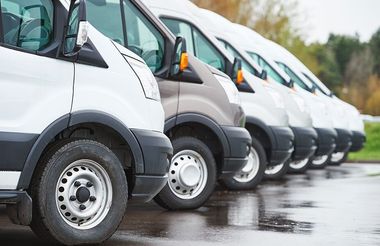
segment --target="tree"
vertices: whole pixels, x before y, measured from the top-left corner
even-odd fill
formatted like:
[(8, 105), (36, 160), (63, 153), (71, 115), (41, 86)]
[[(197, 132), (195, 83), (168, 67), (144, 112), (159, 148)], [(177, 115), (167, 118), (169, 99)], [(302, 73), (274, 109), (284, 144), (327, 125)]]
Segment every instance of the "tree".
[(330, 35), (328, 41), (326, 45), (329, 48), (334, 52), (337, 63), (339, 68), (339, 72), (342, 77), (344, 76), (346, 69), (346, 67), (350, 60), (353, 53), (360, 51), (362, 47), (358, 36), (337, 35), (331, 34)]
[(380, 76), (380, 27), (372, 36), (369, 43), (371, 48), (372, 54), (375, 54), (374, 59), (374, 65), (373, 72)]

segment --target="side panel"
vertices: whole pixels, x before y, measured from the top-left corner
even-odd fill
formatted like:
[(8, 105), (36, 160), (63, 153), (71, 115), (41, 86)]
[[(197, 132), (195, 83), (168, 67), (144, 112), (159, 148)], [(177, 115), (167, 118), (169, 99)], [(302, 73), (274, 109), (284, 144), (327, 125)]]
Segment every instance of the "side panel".
[(0, 47), (0, 116), (0, 132), (14, 132), (34, 134), (39, 134), (46, 128), (56, 119), (70, 111), (72, 97), (74, 68), (72, 63), (55, 59), (44, 57), (7, 48)]
[(180, 84), (180, 90), (178, 114), (189, 113), (197, 113), (202, 115), (206, 115), (220, 125), (234, 126), (236, 124), (235, 120), (241, 117), (242, 111), (233, 109), (232, 105), (229, 101), (227, 96), (221, 84), (216, 79), (214, 75), (210, 71), (205, 64), (202, 63), (192, 56), (189, 56), (189, 61), (196, 71), (203, 83), (201, 84), (182, 82)]
[(178, 102), (180, 81), (172, 81), (156, 77), (156, 79), (158, 83), (161, 97), (161, 102), (163, 106), (165, 113), (165, 120), (169, 119), (173, 117), (177, 114), (178, 110)]
[(73, 102), (72, 112), (76, 112), (89, 109), (102, 112), (106, 112), (118, 119), (129, 128), (137, 128), (141, 129), (154, 130), (162, 132), (164, 123), (164, 114), (162, 106), (160, 102), (152, 100), (146, 98), (139, 79), (145, 79), (142, 74), (138, 78), (132, 68), (125, 59), (109, 38), (104, 36), (91, 26), (90, 28), (91, 39), (106, 63), (108, 64), (109, 68), (97, 68), (90, 66), (80, 64), (76, 64), (75, 82), (74, 86), (75, 90)]

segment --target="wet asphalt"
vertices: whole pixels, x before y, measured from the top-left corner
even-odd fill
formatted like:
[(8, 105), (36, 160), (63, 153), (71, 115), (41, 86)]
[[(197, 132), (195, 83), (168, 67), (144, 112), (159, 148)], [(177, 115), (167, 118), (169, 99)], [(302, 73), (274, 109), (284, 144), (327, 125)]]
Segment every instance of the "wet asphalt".
[[(282, 181), (262, 183), (256, 190), (247, 192), (232, 192), (226, 191), (219, 187), (205, 206), (195, 211), (177, 212), (169, 212), (162, 209), (153, 202), (138, 206), (130, 206), (118, 231), (103, 245), (174, 245), (178, 246), (191, 245), (293, 245), (380, 245), (380, 164), (345, 164), (339, 167), (329, 167), (325, 170), (309, 171), (304, 175), (289, 175)], [(11, 224), (5, 214), (4, 207), (0, 207), (0, 246), (9, 245), (13, 246), (22, 245), (45, 245), (37, 239), (28, 227), (16, 226)]]

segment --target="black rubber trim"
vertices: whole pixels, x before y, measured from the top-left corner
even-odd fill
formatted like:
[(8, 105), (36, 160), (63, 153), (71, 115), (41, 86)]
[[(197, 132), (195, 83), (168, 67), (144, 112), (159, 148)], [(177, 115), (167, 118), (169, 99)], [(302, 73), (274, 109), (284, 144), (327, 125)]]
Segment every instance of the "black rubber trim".
[(173, 148), (171, 143), (168, 137), (164, 133), (149, 130), (131, 129), (132, 133), (134, 134), (138, 141), (142, 151), (144, 160), (144, 175), (150, 175), (163, 176), (167, 174), (169, 166), (169, 161), (173, 153)]
[(228, 140), (230, 148), (230, 156), (224, 156), (223, 165), (221, 168), (220, 173), (222, 178), (229, 175), (233, 175), (244, 167), (248, 160), (248, 156), (250, 148), (252, 141), (250, 133), (244, 128), (240, 127), (222, 126), (222, 130), (223, 130)]
[(0, 191), (0, 204), (16, 204), (22, 200), (23, 196), (28, 196), (26, 192), (24, 191)]
[(270, 145), (270, 149), (268, 159), (268, 165), (276, 165), (282, 163), (290, 157), (293, 150), (294, 135), (292, 131), (289, 127), (283, 127), (269, 126), (261, 120), (255, 117), (247, 116), (246, 119), (246, 124), (250, 124), (258, 127), (265, 132), (269, 139)]
[(271, 155), (269, 159), (269, 165), (276, 165), (284, 162), (289, 159), (294, 149), (294, 143), (295, 137), (293, 131), (288, 127), (269, 126), (275, 139), (275, 143), (272, 147)]
[(90, 39), (88, 39), (88, 40), (84, 45), (80, 51), (77, 60), (74, 62), (81, 64), (89, 65), (98, 67), (103, 68), (107, 68), (109, 67), (99, 52), (96, 47)]
[(0, 132), (0, 171), (21, 171), (27, 158), (29, 153), (33, 146), (39, 135), (37, 134), (22, 133)]
[(165, 185), (167, 182), (168, 177), (167, 175), (163, 176), (154, 176), (140, 175), (136, 175), (135, 178), (135, 186), (132, 192), (131, 201), (130, 199), (129, 204), (133, 204), (138, 203), (150, 201), (153, 197), (157, 195)]
[(166, 133), (176, 125), (177, 116), (173, 116), (175, 117), (169, 118), (169, 119), (165, 121), (164, 129), (164, 133)]
[(292, 155), (292, 160), (296, 161), (305, 159), (313, 155), (315, 152), (317, 148), (318, 135), (315, 129), (310, 127), (291, 127), (292, 130), (295, 136), (294, 145), (294, 151)]
[(229, 143), (230, 149), (230, 156), (224, 155), (225, 158), (245, 158), (249, 152), (249, 148), (251, 145), (252, 140), (250, 134), (245, 128), (239, 127), (225, 126), (221, 127)]
[(18, 189), (26, 189), (28, 188), (35, 168), (39, 159), (47, 145), (53, 140), (56, 135), (68, 127), (70, 114), (68, 114), (61, 117), (55, 121), (51, 124), (43, 131), (35, 142), (27, 158), (20, 177), (18, 185)]
[(337, 132), (332, 128), (315, 128), (315, 131), (316, 129), (318, 135), (317, 148), (315, 155), (317, 156), (330, 155), (335, 150), (336, 146)]
[(352, 137), (352, 146), (351, 146), (349, 151), (352, 152), (356, 152), (362, 150), (366, 142), (366, 135), (364, 133), (357, 131), (352, 131), (353, 136)]
[(222, 146), (224, 156), (230, 156), (230, 149), (229, 144), (227, 138), (222, 129), (221, 126), (211, 119), (206, 116), (200, 114), (192, 113), (187, 113), (178, 115), (177, 116), (176, 122), (174, 126), (179, 125), (185, 123), (190, 123), (192, 122), (201, 124), (206, 126), (211, 129), (213, 133), (217, 136)]
[(335, 128), (336, 131), (338, 135), (336, 142), (336, 147), (334, 152), (347, 152), (350, 148), (352, 144), (352, 137), (353, 135), (351, 131), (344, 129), (339, 128)]

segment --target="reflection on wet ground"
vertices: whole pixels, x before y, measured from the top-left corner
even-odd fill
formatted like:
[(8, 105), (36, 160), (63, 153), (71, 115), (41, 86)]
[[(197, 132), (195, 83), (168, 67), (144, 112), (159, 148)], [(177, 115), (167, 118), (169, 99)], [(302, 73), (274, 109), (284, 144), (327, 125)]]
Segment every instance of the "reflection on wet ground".
[[(225, 191), (220, 186), (205, 206), (195, 211), (167, 212), (153, 203), (137, 206), (130, 206), (118, 231), (105, 245), (255, 245), (315, 245), (323, 243), (325, 245), (380, 245), (380, 165), (372, 164), (347, 164), (340, 167), (330, 167), (326, 170), (316, 171), (310, 171), (304, 175), (293, 175), (286, 177), (283, 181), (273, 182), (265, 182), (254, 191), (244, 192), (233, 192)], [(27, 227), (20, 227), (9, 224), (3, 209), (0, 209), (0, 245), (19, 245), (42, 244)]]

